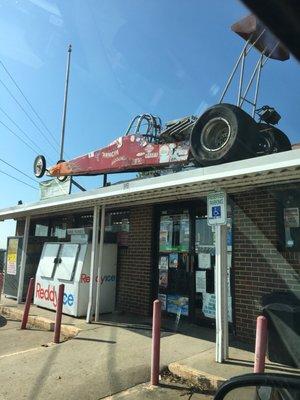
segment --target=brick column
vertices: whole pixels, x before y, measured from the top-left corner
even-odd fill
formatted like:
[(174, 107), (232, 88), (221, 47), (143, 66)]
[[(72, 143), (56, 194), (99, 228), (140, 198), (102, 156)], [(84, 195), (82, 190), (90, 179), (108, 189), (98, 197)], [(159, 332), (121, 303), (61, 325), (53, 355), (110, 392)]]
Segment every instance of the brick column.
[(152, 252), (152, 236), (153, 214), (153, 207), (146, 205), (134, 207), (130, 209), (130, 227), (128, 248), (123, 248), (119, 249), (118, 268), (117, 301), (117, 310), (135, 313), (141, 315), (149, 315), (151, 304), (151, 293), (152, 289), (151, 284)]
[(300, 290), (300, 253), (290, 252), (279, 252), (278, 247), (279, 238), (277, 228), (276, 215), (277, 207), (273, 189), (258, 189), (254, 191), (242, 193), (234, 196), (234, 244), (233, 265), (235, 277), (235, 298), (236, 328), (237, 336), (242, 339), (253, 342), (255, 338), (255, 321), (261, 310), (261, 302), (262, 296), (274, 291)]

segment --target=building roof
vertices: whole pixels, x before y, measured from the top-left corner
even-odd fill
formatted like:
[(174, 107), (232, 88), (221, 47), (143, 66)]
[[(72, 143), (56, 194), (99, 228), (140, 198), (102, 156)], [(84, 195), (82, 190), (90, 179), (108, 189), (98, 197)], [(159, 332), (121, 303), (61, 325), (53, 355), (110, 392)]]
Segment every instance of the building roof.
[(214, 190), (223, 189), (230, 193), (239, 192), (261, 186), (272, 185), (295, 182), (300, 182), (300, 148), (290, 151), (233, 162), (214, 166), (189, 170), (162, 176), (135, 180), (93, 190), (49, 199), (28, 204), (22, 204), (0, 210), (0, 220), (25, 217), (27, 215), (39, 215), (84, 209), (90, 209), (96, 204), (101, 205), (105, 204), (109, 207), (124, 206), (148, 203), (154, 203), (201, 197)]

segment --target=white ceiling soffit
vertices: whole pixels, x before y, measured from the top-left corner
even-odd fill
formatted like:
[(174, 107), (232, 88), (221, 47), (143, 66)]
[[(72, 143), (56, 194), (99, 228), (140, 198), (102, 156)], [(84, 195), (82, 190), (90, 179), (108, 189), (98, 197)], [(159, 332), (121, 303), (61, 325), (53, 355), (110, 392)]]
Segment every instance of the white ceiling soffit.
[(195, 169), (157, 177), (130, 181), (90, 191), (78, 193), (28, 204), (24, 204), (0, 210), (0, 220), (31, 215), (45, 214), (70, 210), (87, 209), (96, 204), (105, 204), (111, 207), (118, 205), (129, 205), (160, 202), (186, 198), (200, 197), (213, 190), (225, 189), (230, 193), (247, 190), (258, 186), (300, 181), (300, 148), (291, 151), (209, 167)]

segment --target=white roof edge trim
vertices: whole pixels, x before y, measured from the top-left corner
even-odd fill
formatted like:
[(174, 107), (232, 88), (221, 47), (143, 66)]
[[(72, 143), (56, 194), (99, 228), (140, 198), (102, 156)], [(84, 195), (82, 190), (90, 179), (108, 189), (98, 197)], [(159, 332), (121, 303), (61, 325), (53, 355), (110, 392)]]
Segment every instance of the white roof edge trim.
[[(215, 181), (215, 182), (233, 180), (239, 180), (244, 177), (257, 176), (278, 172), (286, 172), (290, 170), (299, 170), (299, 179), (300, 177), (300, 148), (286, 152), (260, 157), (243, 160), (215, 166), (190, 170), (162, 176), (131, 181), (85, 192), (37, 202), (29, 204), (19, 205), (0, 210), (0, 220), (6, 219), (11, 216), (29, 213), (29, 211), (48, 210), (48, 212), (55, 208), (73, 205), (76, 207), (81, 203), (101, 201), (102, 204), (108, 204), (107, 200), (113, 201), (113, 199), (124, 195), (124, 203), (130, 197), (135, 194), (160, 190), (164, 192), (167, 190), (172, 190), (177, 187), (189, 187)], [(241, 182), (237, 185), (242, 189)]]

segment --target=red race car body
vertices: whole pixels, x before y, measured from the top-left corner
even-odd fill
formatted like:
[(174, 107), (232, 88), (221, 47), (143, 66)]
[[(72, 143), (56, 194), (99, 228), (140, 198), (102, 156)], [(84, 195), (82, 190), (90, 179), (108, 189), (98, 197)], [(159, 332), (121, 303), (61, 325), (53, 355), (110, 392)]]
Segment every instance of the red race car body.
[(189, 143), (181, 142), (165, 143), (161, 144), (153, 142), (149, 142), (146, 137), (142, 135), (129, 134), (115, 140), (108, 146), (79, 157), (69, 161), (61, 162), (56, 165), (49, 168), (47, 174), (54, 177), (76, 175), (94, 175), (110, 173), (150, 170), (153, 168), (161, 168), (172, 165), (188, 163), (190, 148)]

